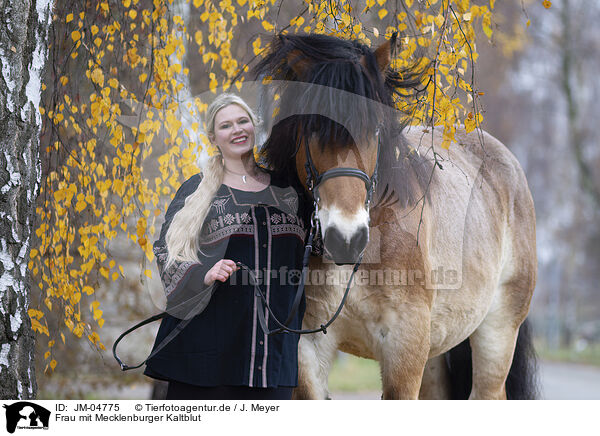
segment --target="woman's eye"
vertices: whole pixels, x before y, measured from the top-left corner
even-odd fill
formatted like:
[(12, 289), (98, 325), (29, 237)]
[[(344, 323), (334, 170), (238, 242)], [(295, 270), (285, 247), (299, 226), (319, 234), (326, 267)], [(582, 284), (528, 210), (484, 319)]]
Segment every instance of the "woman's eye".
[(243, 119), (238, 123), (243, 124), (245, 124), (249, 122), (249, 120), (247, 119)]
[(226, 123), (227, 124), (223, 124), (219, 127), (221, 127), (221, 129), (226, 129), (230, 127), (230, 124)]

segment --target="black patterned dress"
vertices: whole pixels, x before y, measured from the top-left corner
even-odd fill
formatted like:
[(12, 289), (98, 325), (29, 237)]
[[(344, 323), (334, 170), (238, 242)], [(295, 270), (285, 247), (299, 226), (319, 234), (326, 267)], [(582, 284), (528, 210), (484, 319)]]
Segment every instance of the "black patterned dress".
[[(298, 192), (277, 174), (271, 172), (271, 184), (260, 192), (245, 192), (222, 184), (215, 196), (201, 231), (200, 263), (178, 262), (165, 271), (167, 251), (165, 237), (174, 215), (184, 206), (186, 198), (195, 191), (202, 178), (198, 174), (183, 183), (169, 207), (159, 238), (154, 244), (154, 251), (167, 297), (167, 316), (162, 320), (153, 349), (155, 353), (147, 362), (144, 374), (153, 378), (201, 386), (297, 387), (298, 368), (297, 359), (299, 335), (287, 333), (266, 336), (260, 327), (257, 315), (259, 307), (247, 273), (242, 269), (238, 270), (225, 282), (216, 281), (212, 286), (205, 286), (203, 280), (207, 271), (218, 261), (224, 258), (242, 262), (255, 273), (272, 309), (280, 321), (286, 320), (291, 308), (301, 273), (304, 242), (306, 234), (306, 210)], [(160, 349), (161, 343), (183, 319), (187, 321), (182, 331)], [(289, 326), (296, 329), (301, 327), (305, 304), (302, 300), (299, 312)], [(265, 313), (270, 329), (276, 328), (269, 315)]]

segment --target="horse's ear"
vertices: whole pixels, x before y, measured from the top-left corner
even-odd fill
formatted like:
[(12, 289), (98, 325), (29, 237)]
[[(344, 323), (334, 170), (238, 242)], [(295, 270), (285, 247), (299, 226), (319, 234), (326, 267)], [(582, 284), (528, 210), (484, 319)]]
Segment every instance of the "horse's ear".
[(397, 36), (397, 32), (394, 32), (391, 38), (383, 43), (374, 51), (377, 63), (377, 64), (381, 72), (384, 73), (390, 64), (391, 60), (392, 51), (395, 45)]
[(288, 66), (294, 71), (298, 78), (304, 78), (306, 74), (310, 67), (310, 62), (304, 54), (298, 49), (293, 49), (288, 53), (286, 57)]

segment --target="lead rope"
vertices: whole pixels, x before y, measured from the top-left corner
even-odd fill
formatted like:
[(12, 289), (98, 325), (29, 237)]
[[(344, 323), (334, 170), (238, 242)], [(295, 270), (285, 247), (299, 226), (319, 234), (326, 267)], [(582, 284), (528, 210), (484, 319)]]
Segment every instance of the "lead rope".
[[(341, 312), (347, 298), (354, 276), (360, 265), (362, 258), (362, 252), (355, 264), (341, 301), (336, 311), (330, 320), (318, 328), (301, 330), (293, 329), (288, 326), (294, 317), (299, 307), (301, 297), (304, 292), (305, 283), (308, 271), (308, 262), (312, 246), (312, 242), (318, 226), (318, 222), (311, 218), (312, 223), (311, 230), (305, 249), (301, 279), (296, 294), (295, 300), (289, 315), (284, 323), (280, 322), (271, 309), (265, 296), (259, 285), (254, 274), (251, 269), (241, 262), (236, 262), (237, 265), (246, 270), (251, 278), (254, 288), (255, 296), (259, 298), (259, 302), (261, 306), (258, 311), (258, 317), (261, 328), (265, 334), (270, 335), (285, 332), (285, 333), (310, 334), (320, 332), (327, 334), (327, 329), (335, 320)], [(265, 316), (265, 307), (275, 323), (279, 328), (269, 331)], [(313, 217), (316, 215), (314, 211)]]

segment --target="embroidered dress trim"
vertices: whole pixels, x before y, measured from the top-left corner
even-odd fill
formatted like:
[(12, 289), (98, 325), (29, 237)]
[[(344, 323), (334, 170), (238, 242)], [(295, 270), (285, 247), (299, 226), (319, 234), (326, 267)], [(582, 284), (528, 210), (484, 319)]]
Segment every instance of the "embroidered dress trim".
[[(251, 354), (250, 358), (249, 381), (249, 386), (252, 387), (254, 386), (253, 381), (256, 347), (257, 314), (257, 296), (254, 296), (253, 301), (253, 320), (252, 335)], [(259, 251), (258, 230), (258, 226), (256, 224), (254, 227), (255, 262), (255, 275), (258, 276), (259, 264)], [(253, 218), (254, 223), (257, 224), (255, 213), (255, 206), (251, 206), (252, 220)]]
[(179, 283), (190, 269), (194, 265), (199, 264), (192, 262), (176, 262), (167, 269), (163, 269), (166, 264), (168, 255), (166, 246), (158, 245), (153, 248), (153, 251), (157, 259), (157, 263), (162, 282), (165, 284), (164, 290), (167, 297), (176, 289)]
[(232, 225), (213, 232), (203, 238), (203, 244), (211, 244), (219, 241), (229, 237), (234, 234), (241, 234), (253, 236), (254, 232), (254, 225)]
[[(270, 301), (270, 291), (271, 273), (270, 275), (271, 265), (272, 241), (271, 226), (267, 226), (268, 232), (268, 252), (266, 273), (266, 295), (267, 303), (271, 302)], [(268, 345), (268, 336), (264, 334), (264, 348), (263, 365), (262, 363), (263, 371), (262, 375), (263, 377), (263, 387), (267, 387), (267, 367)], [(269, 314), (267, 309), (265, 306), (265, 318), (267, 326), (269, 321)], [(268, 223), (270, 218), (269, 215), (268, 208), (265, 207), (266, 220)]]

